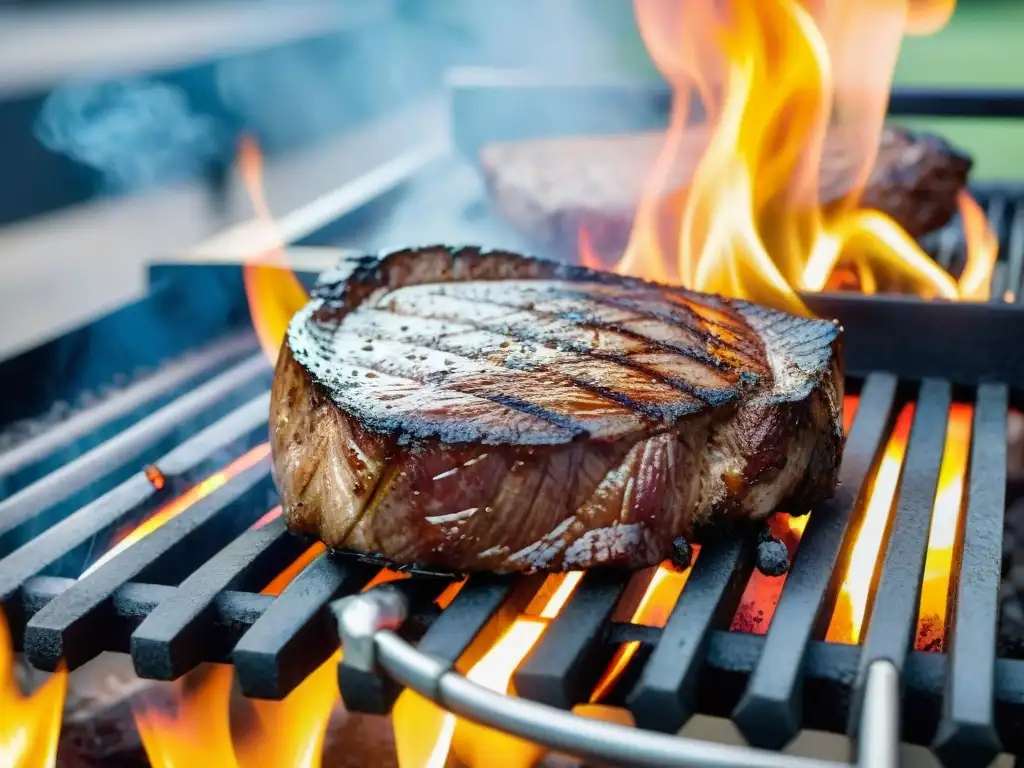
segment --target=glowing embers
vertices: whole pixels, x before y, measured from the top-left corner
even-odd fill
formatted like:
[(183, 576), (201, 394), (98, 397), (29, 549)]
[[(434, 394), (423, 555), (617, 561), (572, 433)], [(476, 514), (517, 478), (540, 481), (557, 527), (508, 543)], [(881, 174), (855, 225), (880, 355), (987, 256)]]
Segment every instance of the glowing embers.
[[(180, 514), (200, 500), (227, 484), (229, 480), (257, 464), (269, 455), (269, 444), (261, 444), (247, 452), (229, 464), (222, 470), (211, 475), (155, 512), (140, 524), (129, 526), (114, 536), (115, 544), (81, 574), (82, 579), (129, 547)], [(167, 479), (154, 467), (147, 467), (145, 471), (148, 478), (158, 490), (163, 488)]]
[(15, 661), (9, 629), (2, 611), (0, 611), (0, 764), (6, 768), (47, 768), (55, 764), (68, 678), (67, 670), (60, 668), (54, 673), (31, 695), (26, 695), (20, 688), (15, 671)]
[[(972, 407), (954, 403), (948, 416), (946, 435), (935, 501), (933, 505), (922, 586), (915, 644), (918, 650), (942, 650), (956, 535), (961, 507), (970, 446)], [(861, 526), (856, 538), (825, 639), (833, 642), (860, 643), (875, 572), (884, 556), (885, 536), (906, 452), (914, 410), (913, 404), (904, 407), (898, 417), (871, 487)]]
[(915, 646), (917, 650), (944, 651), (944, 637), (951, 575), (954, 558), (953, 554), (961, 510), (970, 449), (973, 409), (964, 404), (953, 404), (949, 418), (937, 494), (933, 510), (926, 557)]

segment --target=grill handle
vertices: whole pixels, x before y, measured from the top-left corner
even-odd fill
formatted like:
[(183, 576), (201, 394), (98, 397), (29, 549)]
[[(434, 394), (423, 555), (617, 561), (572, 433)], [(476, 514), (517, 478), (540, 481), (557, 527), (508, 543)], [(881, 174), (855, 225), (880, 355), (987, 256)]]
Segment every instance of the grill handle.
[[(851, 768), (850, 764), (794, 756), (756, 748), (721, 744), (664, 734), (586, 718), (539, 703), (493, 692), (467, 679), (437, 659), (419, 651), (396, 633), (409, 613), (403, 594), (385, 585), (338, 601), (332, 605), (344, 651), (342, 664), (363, 673), (387, 673), (394, 681), (419, 693), (452, 714), (576, 757), (632, 766), (694, 766), (698, 768)], [(892, 664), (883, 660), (869, 670), (864, 719), (857, 745), (858, 765), (874, 768), (895, 768), (899, 765), (898, 677)]]

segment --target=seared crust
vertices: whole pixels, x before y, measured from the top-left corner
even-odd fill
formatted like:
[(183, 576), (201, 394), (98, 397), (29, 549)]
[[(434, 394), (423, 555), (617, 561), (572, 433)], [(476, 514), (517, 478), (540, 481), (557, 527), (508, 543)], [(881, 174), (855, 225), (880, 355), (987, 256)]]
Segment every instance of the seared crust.
[(350, 261), (320, 279), (312, 301), (293, 321), (277, 365), (272, 394), (271, 445), (286, 521), (292, 529), (315, 534), (330, 546), (380, 554), (389, 560), (463, 571), (567, 570), (597, 565), (648, 566), (666, 557), (676, 536), (689, 536), (720, 517), (762, 517), (791, 500), (802, 508), (833, 491), (841, 446), (842, 373), (839, 352), (840, 331), (833, 323), (796, 318), (751, 305), (501, 252), (433, 247)]

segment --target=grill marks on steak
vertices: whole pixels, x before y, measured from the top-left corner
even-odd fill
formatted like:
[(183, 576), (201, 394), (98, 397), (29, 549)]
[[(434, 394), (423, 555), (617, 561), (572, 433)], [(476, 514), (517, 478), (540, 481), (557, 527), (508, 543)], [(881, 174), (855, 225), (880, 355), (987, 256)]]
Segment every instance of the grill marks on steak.
[(363, 260), (322, 279), (312, 302), (294, 318), (275, 375), (270, 426), (276, 476), (289, 526), (316, 534), (331, 546), (376, 552), (395, 562), (468, 570), (569, 569), (607, 563), (640, 568), (665, 558), (673, 540), (720, 516), (765, 516), (786, 498), (802, 506), (832, 492), (841, 442), (841, 384), (835, 324), (801, 319), (746, 304), (508, 254), (437, 247)]

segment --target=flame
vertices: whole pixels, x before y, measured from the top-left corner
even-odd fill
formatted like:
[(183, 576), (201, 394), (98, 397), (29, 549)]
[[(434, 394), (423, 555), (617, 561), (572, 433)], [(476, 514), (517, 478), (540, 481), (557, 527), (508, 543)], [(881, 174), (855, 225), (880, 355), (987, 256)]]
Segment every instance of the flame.
[(970, 446), (973, 409), (968, 405), (954, 404), (950, 412), (937, 492), (933, 510), (926, 557), (915, 646), (919, 650), (943, 651), (949, 585), (952, 571), (953, 552), (962, 500)]
[(911, 0), (908, 7), (906, 30), (907, 34), (925, 36), (933, 34), (939, 31), (947, 25), (956, 8), (956, 0)]
[[(184, 768), (196, 765), (216, 765), (222, 768), (274, 768), (285, 765), (296, 768), (320, 768), (323, 742), (330, 714), (339, 701), (335, 672), (342, 656), (340, 649), (324, 662), (282, 701), (248, 700), (242, 703), (246, 724), (241, 733), (233, 733), (231, 720), (233, 672), (230, 666), (210, 664), (169, 685), (170, 706), (166, 701), (169, 696), (140, 699), (133, 704), (133, 712), (147, 756), (153, 768)], [(317, 544), (312, 546), (262, 590), (263, 594), (277, 595), (299, 572), (324, 551), (324, 546)], [(385, 582), (407, 577), (404, 573), (382, 570), (366, 585), (365, 590)], [(257, 522), (264, 524), (281, 512), (278, 506)]]
[(859, 642), (876, 562), (879, 554), (907, 446), (914, 409), (911, 404), (903, 408), (897, 419), (872, 486), (860, 530), (854, 543), (834, 614), (827, 630), (826, 639), (833, 642), (855, 643)]
[[(82, 579), (113, 558), (199, 501), (225, 485), (234, 477), (257, 464), (270, 454), (269, 444), (265, 443), (252, 449), (229, 464), (222, 470), (208, 477), (156, 511), (142, 522), (115, 535), (115, 544), (81, 574)], [(146, 474), (157, 489), (163, 488), (165, 479), (156, 467), (146, 469)]]
[(238, 163), (242, 178), (251, 199), (256, 218), (270, 233), (268, 239), (277, 245), (247, 261), (243, 268), (243, 277), (253, 325), (265, 353), (272, 362), (276, 360), (291, 318), (308, 300), (307, 293), (286, 262), (282, 239), (276, 231), (264, 190), (262, 154), (255, 140), (249, 136), (244, 136), (239, 144)]
[(26, 696), (21, 690), (15, 675), (15, 661), (10, 633), (4, 614), (0, 609), (0, 765), (12, 768), (50, 768), (56, 764), (57, 749), (68, 678), (66, 669), (62, 667), (52, 674), (33, 694)]
[[(951, 0), (894, 0), (866, 3), (861, 0), (769, 0), (723, 3), (712, 0), (634, 0), (638, 25), (649, 53), (673, 88), (673, 104), (662, 149), (648, 175), (626, 250), (613, 271), (759, 302), (801, 314), (810, 314), (796, 291), (817, 291), (854, 282), (859, 291), (901, 290), (932, 298), (977, 299), (991, 271), (991, 243), (986, 223), (963, 195), (960, 205), (973, 216), (969, 276), (959, 284), (930, 258), (899, 225), (883, 213), (860, 207), (860, 200), (876, 160), (894, 68), (904, 32), (945, 24), (955, 3)], [(670, 189), (685, 158), (683, 137), (693, 130), (687, 109), (695, 94), (706, 109), (706, 144), (684, 190)], [(825, 162), (840, 173), (837, 201), (820, 204), (820, 172)], [(590, 267), (600, 264), (585, 230), (580, 229), (579, 260)]]
[[(412, 691), (405, 690), (398, 699), (392, 713), (399, 766), (441, 768), (447, 765), (452, 753), (463, 763), (471, 767), (484, 766), (499, 768), (530, 768), (543, 754), (543, 748), (517, 738), (453, 716)], [(539, 640), (550, 620), (557, 615), (579, 583), (581, 571), (549, 576), (524, 614), (517, 618), (466, 674), (467, 678), (488, 689), (504, 693), (509, 692), (512, 673)]]
[[(630, 619), (630, 623), (660, 628), (664, 626), (688, 579), (693, 565), (699, 555), (700, 547), (694, 544), (691, 567), (681, 571), (675, 568), (669, 563), (664, 563), (657, 568), (644, 594)], [(619, 646), (608, 668), (597, 684), (590, 698), (590, 704), (595, 704), (604, 699), (640, 647), (639, 641), (632, 641)], [(590, 714), (594, 710), (579, 708)]]
[(962, 220), (967, 248), (967, 258), (965, 266), (958, 283), (959, 292), (963, 298), (980, 301), (987, 301), (990, 293), (990, 278), (998, 255), (999, 247), (998, 237), (991, 229), (983, 211), (976, 201), (965, 191), (961, 191), (958, 196), (958, 205)]

